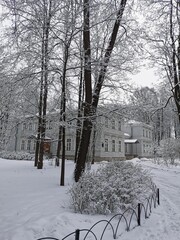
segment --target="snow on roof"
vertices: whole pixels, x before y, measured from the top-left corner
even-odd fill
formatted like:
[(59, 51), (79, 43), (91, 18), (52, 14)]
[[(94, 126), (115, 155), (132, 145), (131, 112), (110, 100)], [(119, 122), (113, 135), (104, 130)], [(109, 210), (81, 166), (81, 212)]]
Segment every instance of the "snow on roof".
[[(27, 138), (32, 139), (37, 139), (37, 134), (35, 135), (31, 134), (33, 135), (31, 135)], [(45, 136), (45, 140), (51, 140), (51, 138), (47, 136)]]
[(133, 120), (129, 120), (126, 124), (126, 126), (130, 125), (137, 126), (142, 126), (147, 127), (152, 129), (153, 127), (149, 124), (146, 123)]
[(129, 124), (144, 124), (141, 122), (133, 120), (129, 120), (128, 123)]
[(130, 137), (130, 134), (126, 133), (124, 133), (124, 136), (126, 136)]
[(136, 139), (125, 139), (124, 142), (127, 143), (133, 144), (134, 143), (138, 143), (138, 140)]

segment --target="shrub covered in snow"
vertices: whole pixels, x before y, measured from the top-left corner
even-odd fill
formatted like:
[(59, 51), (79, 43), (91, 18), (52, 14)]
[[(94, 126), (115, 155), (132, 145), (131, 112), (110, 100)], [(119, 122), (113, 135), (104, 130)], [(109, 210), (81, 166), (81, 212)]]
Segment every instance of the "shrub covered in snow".
[(175, 159), (178, 158), (179, 158), (180, 154), (180, 143), (179, 139), (168, 138), (168, 139), (161, 140), (160, 145), (158, 151), (159, 151), (159, 155), (161, 155), (163, 159), (166, 164), (166, 165), (170, 164), (174, 165), (175, 163)]
[(143, 202), (147, 196), (148, 197), (152, 194), (154, 186), (152, 182), (150, 174), (139, 166), (129, 162), (123, 161), (116, 162), (112, 162), (100, 167), (98, 170), (90, 172), (85, 172), (80, 179), (78, 183), (76, 183), (70, 188), (70, 192), (72, 204), (75, 212), (96, 214), (107, 214), (120, 212), (120, 210), (124, 210), (130, 207), (135, 207), (138, 202)]
[(5, 151), (1, 151), (0, 154), (0, 158), (8, 159), (13, 160), (33, 160), (34, 158), (34, 154), (26, 153), (28, 152), (15, 152)]

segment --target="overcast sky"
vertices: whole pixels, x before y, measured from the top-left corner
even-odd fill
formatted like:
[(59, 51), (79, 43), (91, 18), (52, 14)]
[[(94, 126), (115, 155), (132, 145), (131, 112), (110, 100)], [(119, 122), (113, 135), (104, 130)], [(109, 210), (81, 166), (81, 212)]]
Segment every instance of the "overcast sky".
[(131, 82), (140, 87), (140, 86), (144, 87), (145, 86), (152, 87), (156, 85), (159, 81), (159, 80), (158, 76), (156, 76), (153, 69), (146, 70), (148, 69), (145, 69), (145, 68), (141, 70), (140, 73), (136, 74), (137, 75), (132, 75), (130, 76), (131, 80)]

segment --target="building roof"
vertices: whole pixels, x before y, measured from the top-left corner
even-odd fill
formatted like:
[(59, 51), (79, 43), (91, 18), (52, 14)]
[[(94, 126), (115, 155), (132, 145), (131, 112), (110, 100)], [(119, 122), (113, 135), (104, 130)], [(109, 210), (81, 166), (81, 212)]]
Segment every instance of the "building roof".
[(125, 139), (124, 142), (127, 143), (131, 144), (136, 143), (138, 143), (138, 140), (136, 139)]
[[(37, 135), (33, 135), (33, 134), (29, 136), (28, 135), (28, 139), (37, 139)], [(51, 140), (51, 138), (46, 136), (45, 137), (44, 141), (45, 140)]]
[(153, 129), (153, 125), (152, 127), (151, 125), (146, 123), (133, 120), (130, 120), (124, 125), (129, 126), (138, 126), (145, 127), (151, 129)]
[(124, 136), (129, 137), (130, 137), (130, 134), (126, 133), (124, 133)]

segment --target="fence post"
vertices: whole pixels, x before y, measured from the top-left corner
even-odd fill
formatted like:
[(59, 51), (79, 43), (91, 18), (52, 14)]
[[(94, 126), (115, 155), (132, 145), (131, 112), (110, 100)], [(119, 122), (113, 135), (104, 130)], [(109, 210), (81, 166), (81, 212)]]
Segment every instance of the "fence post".
[(157, 190), (157, 200), (159, 206), (160, 204), (160, 200), (159, 187)]
[(75, 232), (75, 240), (79, 240), (80, 234), (80, 230), (78, 228)]
[(137, 218), (138, 226), (142, 225), (141, 224), (141, 205), (142, 204), (138, 203), (138, 220)]

